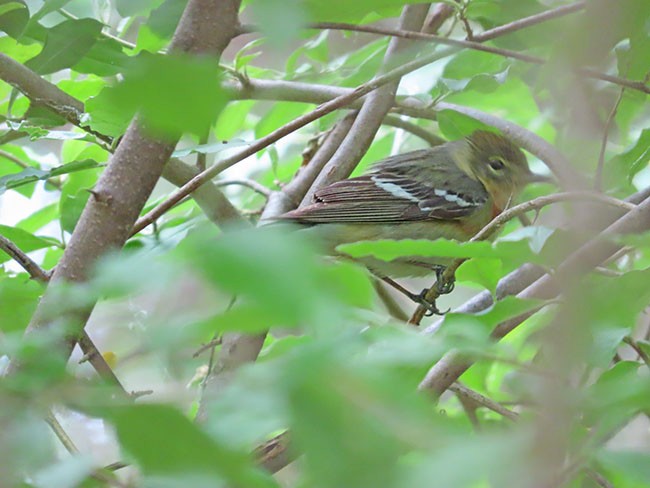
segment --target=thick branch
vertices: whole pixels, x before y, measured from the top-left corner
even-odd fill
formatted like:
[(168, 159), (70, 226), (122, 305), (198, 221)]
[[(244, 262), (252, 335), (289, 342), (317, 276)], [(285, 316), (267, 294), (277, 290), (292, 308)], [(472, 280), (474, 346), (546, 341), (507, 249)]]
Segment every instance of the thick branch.
[[(53, 275), (51, 282), (64, 281), (82, 281), (86, 279), (89, 271), (98, 258), (112, 250), (122, 248), (136, 219), (147, 200), (174, 148), (176, 141), (155, 140), (147, 136), (137, 116), (131, 123), (125, 135), (100, 178), (79, 220), (64, 254)], [(239, 1), (189, 0), (171, 44), (171, 49), (218, 56), (228, 44), (236, 31)], [(46, 293), (39, 305), (27, 329), (27, 334), (52, 325), (49, 313), (52, 294)], [(70, 318), (75, 330), (62, 347), (65, 353), (69, 355), (91, 312), (92, 306), (77, 310)], [(8, 369), (14, 372), (18, 365), (13, 361)]]
[[(85, 111), (83, 102), (71, 96), (33, 71), (0, 53), (0, 78), (11, 84), (29, 98), (32, 103), (39, 104), (84, 130), (107, 142), (113, 142), (110, 137), (97, 133), (82, 125), (79, 117)], [(216, 186), (210, 184), (203, 187), (192, 194), (195, 199), (208, 218), (216, 224), (221, 225), (232, 222), (243, 224), (248, 223), (224, 196)], [(163, 177), (177, 186), (181, 186), (197, 175), (198, 171), (191, 166), (173, 157), (163, 170)]]

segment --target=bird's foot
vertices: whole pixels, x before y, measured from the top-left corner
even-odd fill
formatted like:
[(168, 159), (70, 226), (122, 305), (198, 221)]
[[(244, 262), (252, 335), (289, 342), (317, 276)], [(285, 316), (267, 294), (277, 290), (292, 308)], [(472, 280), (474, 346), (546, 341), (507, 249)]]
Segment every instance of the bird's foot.
[(425, 298), (429, 290), (428, 288), (424, 288), (419, 294), (411, 294), (410, 298), (415, 302), (424, 307), (427, 311), (425, 314), (427, 317), (435, 315), (444, 315), (450, 311), (449, 309), (443, 312), (438, 309), (434, 299), (433, 303)]
[(455, 277), (453, 276), (447, 280), (444, 277), (445, 270), (448, 269), (444, 266), (437, 266), (434, 268), (436, 275), (436, 290), (439, 295), (449, 294), (454, 290), (455, 286)]

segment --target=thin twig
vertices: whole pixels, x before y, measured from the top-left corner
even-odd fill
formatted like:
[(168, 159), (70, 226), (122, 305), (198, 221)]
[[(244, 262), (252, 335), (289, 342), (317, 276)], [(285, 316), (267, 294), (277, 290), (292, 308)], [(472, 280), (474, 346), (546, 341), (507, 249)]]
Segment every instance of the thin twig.
[[(511, 219), (532, 210), (537, 210), (554, 203), (565, 201), (593, 201), (629, 211), (637, 207), (636, 205), (598, 193), (590, 192), (568, 192), (543, 196), (523, 203), (506, 210), (497, 216), (478, 232), (469, 242), (474, 242), (487, 239)], [(440, 278), (442, 284), (452, 280), (457, 269), (466, 259), (460, 258), (453, 261), (445, 270)], [(427, 310), (424, 306), (419, 305), (408, 322), (412, 324), (419, 324), (423, 318)], [(426, 293), (425, 298), (429, 303), (434, 303), (440, 295), (436, 282)]]
[(49, 281), (49, 273), (44, 270), (24, 252), (10, 240), (0, 234), (0, 249), (4, 251), (22, 267), (34, 280), (45, 283)]
[(602, 139), (594, 182), (594, 187), (595, 191), (602, 191), (602, 176), (604, 165), (604, 159), (611, 126), (620, 104), (624, 96), (625, 88), (621, 88), (621, 89), (614, 105), (607, 118), (604, 129)]
[[(387, 36), (392, 36), (415, 40), (423, 40), (445, 45), (455, 48), (465, 48), (489, 53), (533, 64), (542, 65), (549, 63), (547, 59), (538, 56), (530, 55), (511, 50), (483, 45), (479, 36), (474, 37), (472, 41), (466, 40), (454, 39), (436, 35), (419, 32), (406, 31), (375, 26), (328, 22), (310, 25), (313, 28), (364, 32)], [(576, 67), (575, 71), (585, 77), (597, 79), (645, 93), (650, 95), (650, 87), (644, 81), (632, 80), (600, 72), (592, 68), (586, 67)]]
[[(4, 158), (12, 162), (18, 166), (23, 169), (34, 168), (30, 165), (21, 160), (21, 159), (10, 153), (2, 150), (0, 150), (0, 157)], [(62, 185), (60, 181), (54, 178), (47, 178), (45, 181), (56, 188), (60, 190)]]
[(516, 421), (519, 416), (517, 413), (504, 407), (503, 405), (457, 382), (452, 384), (449, 389), (459, 395), (471, 400), (477, 404), (497, 413), (510, 420)]
[(266, 198), (269, 198), (273, 191), (265, 186), (251, 179), (241, 178), (231, 178), (229, 179), (218, 180), (214, 182), (214, 185), (218, 187), (233, 185), (238, 185), (247, 187), (260, 194)]
[(642, 347), (638, 345), (636, 341), (628, 336), (623, 338), (623, 342), (627, 344), (636, 352), (640, 359), (645, 363), (647, 367), (650, 367), (650, 356), (644, 351)]
[(217, 338), (213, 339), (196, 350), (192, 355), (193, 358), (196, 358), (200, 355), (205, 351), (213, 348), (221, 344), (222, 340), (221, 336)]
[(410, 133), (429, 143), (429, 145), (434, 146), (445, 144), (446, 140), (421, 127), (418, 125), (403, 119), (398, 116), (389, 114), (385, 117), (383, 122), (384, 124), (398, 128)]
[(474, 34), (474, 41), (478, 42), (482, 42), (515, 32), (519, 30), (551, 20), (582, 10), (586, 7), (586, 1), (579, 1), (574, 3), (549, 10), (520, 19), (514, 21), (491, 29), (482, 33)]
[(408, 322), (409, 317), (394, 298), (388, 291), (382, 282), (377, 279), (373, 278), (372, 283), (379, 298), (386, 308), (390, 316), (402, 322)]
[(79, 454), (79, 450), (76, 446), (74, 442), (63, 428), (56, 417), (52, 411), (48, 411), (44, 421), (50, 426), (55, 435), (64, 447), (70, 454), (74, 455)]
[[(307, 28), (321, 29), (355, 31), (415, 40), (424, 40), (450, 46), (454, 48), (464, 48), (486, 52), (534, 64), (542, 65), (547, 63), (546, 59), (536, 56), (525, 54), (515, 51), (482, 45), (481, 42), (548, 20), (577, 11), (584, 8), (584, 2), (578, 2), (578, 6), (566, 6), (558, 12), (539, 14), (531, 18), (523, 19), (491, 31), (487, 31), (481, 35), (473, 36), (472, 41), (455, 39), (421, 32), (417, 32), (366, 25), (359, 25), (346, 23), (324, 22), (309, 24)], [(603, 80), (614, 84), (650, 94), (650, 86), (641, 81), (630, 80), (600, 72), (589, 67), (578, 67), (576, 71), (586, 77)], [(241, 31), (247, 33), (254, 32), (259, 30), (256, 26), (244, 25)], [(453, 54), (454, 50), (446, 54)]]

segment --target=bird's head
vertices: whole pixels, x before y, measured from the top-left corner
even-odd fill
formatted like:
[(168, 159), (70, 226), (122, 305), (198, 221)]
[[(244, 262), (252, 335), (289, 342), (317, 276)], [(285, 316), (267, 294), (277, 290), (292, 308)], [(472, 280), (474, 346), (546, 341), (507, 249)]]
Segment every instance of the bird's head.
[(461, 166), (468, 174), (482, 183), (501, 208), (505, 207), (512, 198), (516, 197), (527, 184), (536, 181), (542, 181), (543, 177), (530, 172), (526, 157), (522, 151), (508, 139), (500, 135), (486, 131), (476, 131), (464, 140), (464, 160)]

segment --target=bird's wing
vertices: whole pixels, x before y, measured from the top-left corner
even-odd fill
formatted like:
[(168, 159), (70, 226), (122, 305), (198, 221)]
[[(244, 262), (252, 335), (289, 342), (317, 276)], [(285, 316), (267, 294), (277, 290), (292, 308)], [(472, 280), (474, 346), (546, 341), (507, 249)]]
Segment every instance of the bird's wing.
[(316, 192), (313, 204), (286, 214), (281, 218), (306, 223), (392, 223), (429, 220), (453, 220), (469, 215), (483, 205), (488, 199), (488, 193), (480, 182), (472, 179), (455, 165), (440, 160), (447, 155), (433, 148), (404, 154), (387, 159), (377, 164), (371, 172), (367, 175), (341, 181), (328, 186)]

